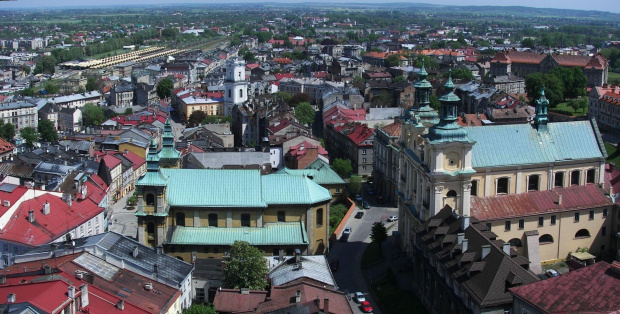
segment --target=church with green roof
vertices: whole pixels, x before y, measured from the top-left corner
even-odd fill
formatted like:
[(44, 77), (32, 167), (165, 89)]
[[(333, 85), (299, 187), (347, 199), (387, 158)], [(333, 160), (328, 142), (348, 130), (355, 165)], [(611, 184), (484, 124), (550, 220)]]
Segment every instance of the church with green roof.
[(158, 152), (155, 143), (151, 143), (147, 160), (147, 173), (136, 182), (138, 202), (136, 215), (138, 219), (138, 241), (146, 245), (163, 248), (166, 253), (186, 261), (207, 257), (221, 258), (235, 241), (246, 241), (257, 247), (266, 255), (278, 255), (281, 250), (290, 256), (297, 249), (306, 254), (322, 254), (328, 252), (329, 224), (329, 205), (332, 199), (331, 192), (306, 175), (274, 174), (262, 176), (259, 169), (178, 169), (178, 153), (170, 143), (167, 134), (172, 135), (171, 131), (165, 130), (163, 149)]

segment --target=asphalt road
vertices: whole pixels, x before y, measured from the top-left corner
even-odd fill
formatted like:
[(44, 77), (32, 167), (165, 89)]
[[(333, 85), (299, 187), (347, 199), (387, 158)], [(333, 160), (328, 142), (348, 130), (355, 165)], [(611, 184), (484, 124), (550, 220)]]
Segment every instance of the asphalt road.
[(109, 214), (111, 215), (109, 221), (111, 224), (108, 229), (115, 232), (119, 233), (137, 240), (137, 217), (135, 216), (136, 208), (132, 208), (128, 209), (126, 206), (127, 199), (133, 195), (134, 191), (130, 191), (124, 198), (122, 198), (115, 203), (109, 206)]
[[(347, 242), (336, 241), (332, 247), (328, 259), (331, 261), (335, 259), (339, 260), (340, 265), (338, 270), (334, 274), (337, 283), (340, 291), (347, 291), (352, 294), (359, 291), (365, 294), (367, 299), (373, 307), (375, 313), (380, 313), (378, 305), (370, 294), (370, 289), (367, 285), (363, 277), (360, 265), (365, 250), (370, 241), (370, 231), (374, 222), (382, 221), (386, 224), (386, 228), (390, 228), (388, 234), (397, 229), (397, 223), (387, 222), (387, 218), (392, 215), (398, 215), (398, 209), (374, 203), (374, 199), (366, 195), (363, 197), (370, 200), (371, 204), (371, 209), (362, 209), (358, 207), (352, 215), (345, 226), (351, 227), (352, 231)], [(355, 313), (362, 313), (358, 304), (351, 300), (351, 304), (354, 309)], [(360, 211), (364, 211), (364, 216), (360, 219), (354, 218), (355, 214)]]

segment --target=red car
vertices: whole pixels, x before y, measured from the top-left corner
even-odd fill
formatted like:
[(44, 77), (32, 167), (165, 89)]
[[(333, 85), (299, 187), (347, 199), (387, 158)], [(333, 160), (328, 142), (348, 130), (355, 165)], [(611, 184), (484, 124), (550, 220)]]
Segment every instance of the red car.
[(361, 304), (361, 310), (366, 313), (370, 313), (373, 312), (373, 308), (372, 307), (368, 301), (363, 301)]

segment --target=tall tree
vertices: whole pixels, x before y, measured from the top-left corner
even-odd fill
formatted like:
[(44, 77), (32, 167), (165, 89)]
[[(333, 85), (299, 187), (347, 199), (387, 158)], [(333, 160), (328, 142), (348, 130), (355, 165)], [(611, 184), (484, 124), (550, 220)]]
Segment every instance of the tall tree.
[(535, 48), (535, 43), (533, 39), (531, 38), (524, 38), (521, 42), (521, 47), (533, 49)]
[(48, 142), (56, 141), (58, 139), (58, 135), (53, 122), (47, 119), (42, 119), (38, 124), (38, 131), (40, 135), (42, 140)]
[(346, 178), (350, 176), (352, 172), (352, 168), (351, 161), (347, 159), (335, 158), (331, 166), (333, 170), (341, 176), (341, 177)]
[(248, 242), (242, 241), (235, 241), (231, 248), (223, 270), (224, 279), (223, 284), (224, 287), (233, 289), (248, 288), (252, 290), (264, 290), (267, 285), (266, 276), (268, 271), (265, 259), (257, 248), (252, 246)]
[(10, 141), (15, 137), (16, 133), (14, 125), (11, 123), (7, 123), (3, 125), (2, 126), (0, 130), (1, 136), (4, 140)]
[(387, 234), (387, 230), (383, 222), (376, 222), (371, 229), (370, 237), (372, 242), (374, 243), (378, 243), (380, 249), (382, 252), (382, 248), (381, 244), (386, 240), (387, 240), (388, 235)]
[(97, 85), (96, 79), (93, 77), (89, 77), (87, 80), (86, 86), (85, 86), (87, 91), (90, 92), (96, 90), (97, 90), (98, 86)]
[(49, 94), (57, 94), (58, 92), (58, 87), (54, 84), (52, 82), (48, 81), (44, 86), (44, 88), (48, 95)]
[(84, 107), (82, 108), (83, 124), (85, 126), (99, 125), (105, 121), (106, 119), (103, 108), (97, 106), (92, 103), (86, 103)]
[(190, 115), (188, 119), (188, 127), (192, 127), (199, 126), (206, 117), (206, 113), (202, 111), (193, 111)]
[(37, 142), (39, 138), (39, 134), (34, 128), (30, 127), (26, 127), (20, 130), (20, 135), (25, 141), (27, 146), (31, 148), (35, 146), (33, 144)]
[(316, 115), (315, 111), (312, 107), (308, 102), (300, 102), (295, 108), (295, 115), (300, 123), (306, 125), (310, 125), (314, 122), (315, 116)]
[(158, 84), (156, 90), (157, 94), (160, 99), (164, 99), (170, 97), (173, 89), (174, 88), (172, 80), (169, 78), (163, 78)]
[(361, 178), (359, 176), (355, 175), (349, 179), (349, 190), (353, 195), (358, 194), (361, 192), (362, 184)]

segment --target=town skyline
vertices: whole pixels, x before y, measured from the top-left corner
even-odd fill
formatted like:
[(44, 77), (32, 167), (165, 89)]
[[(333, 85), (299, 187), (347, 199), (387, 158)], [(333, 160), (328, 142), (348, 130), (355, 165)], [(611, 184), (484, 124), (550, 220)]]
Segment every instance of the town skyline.
[[(407, 4), (441, 6), (483, 6), (500, 7), (515, 6), (519, 7), (543, 9), (547, 8), (552, 9), (561, 9), (620, 13), (620, 8), (615, 1), (609, 0), (599, 1), (599, 5), (596, 6), (597, 10), (592, 10), (591, 4), (580, 1), (569, 1), (551, 0), (543, 2), (527, 0), (524, 1), (512, 0), (503, 1), (499, 6), (496, 1), (488, 0), (473, 0), (466, 3), (454, 0), (441, 0), (431, 3), (428, 1), (402, 1), (396, 0), (387, 2), (393, 4)], [(80, 0), (74, 1), (65, 0), (55, 1), (34, 0), (28, 1), (17, 0), (13, 1), (4, 1), (0, 2), (0, 9), (18, 9), (51, 8), (86, 7), (101, 6), (128, 5), (132, 6), (141, 5), (161, 5), (182, 4), (218, 4), (219, 2), (211, 0), (182, 0), (176, 1), (152, 0), (137, 0), (129, 5), (126, 1), (118, 0), (103, 0), (94, 5), (89, 1)], [(317, 0), (312, 2), (314, 4), (336, 4), (340, 5), (347, 4), (376, 4), (376, 2), (368, 0), (340, 1)], [(298, 4), (309, 3), (307, 0), (292, 0), (290, 1), (278, 0), (251, 2), (253, 4), (276, 3)], [(249, 3), (247, 0), (231, 0), (226, 4), (240, 4)]]

